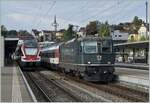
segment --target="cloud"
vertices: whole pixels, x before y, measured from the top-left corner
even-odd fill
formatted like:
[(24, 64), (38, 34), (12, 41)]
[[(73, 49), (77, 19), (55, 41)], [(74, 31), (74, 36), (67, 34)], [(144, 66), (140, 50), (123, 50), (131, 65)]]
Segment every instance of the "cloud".
[(26, 27), (29, 31), (33, 28), (42, 29), (53, 29), (55, 28), (51, 25), (54, 20), (54, 17), (55, 13), (57, 17), (57, 21), (59, 24), (58, 29), (61, 28), (67, 28), (68, 24), (72, 24), (81, 26), (85, 26), (89, 21), (96, 20), (104, 21), (107, 20), (110, 22), (115, 23), (121, 22), (125, 20), (130, 21), (132, 18), (132, 16), (136, 15), (140, 17), (144, 17), (142, 11), (144, 11), (144, 7), (140, 7), (137, 11), (137, 7), (141, 5), (141, 3), (143, 3), (147, 0), (125, 0), (127, 1), (119, 0), (108, 0), (110, 1), (102, 0), (78, 0), (74, 1), (66, 0), (56, 0), (56, 3), (52, 9), (50, 11), (49, 9), (53, 3), (53, 1), (45, 0), (36, 0), (38, 1), (30, 0), (32, 1), (26, 0), (20, 1), (12, 0), (13, 2), (8, 1), (10, 0), (2, 0), (3, 2), (2, 3), (1, 18), (2, 23), (13, 28), (12, 24), (13, 25), (17, 25), (18, 28), (22, 28)]
[(26, 14), (12, 13), (13, 14), (8, 14), (8, 18), (9, 17), (16, 21), (17, 22), (30, 22), (34, 20), (34, 16)]

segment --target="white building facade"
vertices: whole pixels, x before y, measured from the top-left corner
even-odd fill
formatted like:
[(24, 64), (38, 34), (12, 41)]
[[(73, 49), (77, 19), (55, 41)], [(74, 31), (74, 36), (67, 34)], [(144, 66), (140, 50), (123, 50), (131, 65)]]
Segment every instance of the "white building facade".
[[(147, 33), (147, 28), (143, 25), (145, 24), (142, 24), (138, 31), (138, 35), (139, 33), (141, 37), (142, 36), (146, 37), (147, 36), (146, 31)], [(149, 31), (148, 34), (149, 36)]]
[(115, 31), (111, 33), (112, 39), (116, 41), (117, 40), (128, 40), (129, 33), (125, 32), (120, 32), (120, 30), (115, 30)]

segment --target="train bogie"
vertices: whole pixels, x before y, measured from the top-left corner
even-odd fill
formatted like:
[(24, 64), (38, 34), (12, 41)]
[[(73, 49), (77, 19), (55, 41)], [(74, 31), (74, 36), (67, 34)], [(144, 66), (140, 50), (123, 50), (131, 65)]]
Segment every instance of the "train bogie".
[(89, 67), (86, 69), (84, 75), (85, 73), (84, 78), (85, 80), (90, 81), (96, 82), (99, 81), (105, 82), (109, 82), (113, 80), (113, 78), (114, 74), (113, 76), (114, 68), (113, 66), (101, 66), (99, 67)]

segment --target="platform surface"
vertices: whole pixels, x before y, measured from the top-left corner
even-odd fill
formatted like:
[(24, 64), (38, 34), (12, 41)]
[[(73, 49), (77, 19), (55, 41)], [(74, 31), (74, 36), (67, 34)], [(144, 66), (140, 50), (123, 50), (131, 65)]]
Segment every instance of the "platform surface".
[(28, 90), (21, 74), (18, 67), (16, 66), (9, 66), (5, 67), (2, 67), (1, 70), (1, 102), (33, 102), (33, 100)]
[(115, 75), (116, 73), (119, 77), (119, 80), (122, 81), (133, 83), (137, 84), (138, 85), (148, 86), (149, 88), (149, 81), (150, 83), (149, 78), (149, 70), (144, 70), (136, 69), (121, 67), (115, 67)]
[(148, 70), (149, 68), (149, 64), (143, 63), (115, 63), (116, 68), (117, 67), (121, 67), (130, 68), (139, 69)]

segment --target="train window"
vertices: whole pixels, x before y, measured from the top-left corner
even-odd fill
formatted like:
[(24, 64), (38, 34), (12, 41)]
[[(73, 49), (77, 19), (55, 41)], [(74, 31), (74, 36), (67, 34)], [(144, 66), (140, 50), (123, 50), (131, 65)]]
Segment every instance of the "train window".
[(112, 51), (110, 49), (112, 48), (108, 47), (103, 47), (102, 50), (103, 54), (104, 53), (108, 52), (107, 53)]
[(36, 48), (25, 48), (25, 51), (26, 55), (36, 55), (38, 51)]
[(85, 41), (84, 44), (84, 53), (90, 54), (93, 53), (97, 53), (98, 51), (97, 45), (97, 41)]
[(98, 52), (102, 52), (102, 43), (100, 42), (97, 43), (98, 47)]
[(108, 53), (112, 52), (112, 43), (109, 41), (105, 40), (104, 42), (103, 40), (102, 52), (104, 53)]
[(37, 47), (38, 46), (37, 42), (33, 39), (34, 40), (26, 40), (24, 41), (24, 45), (27, 47)]

